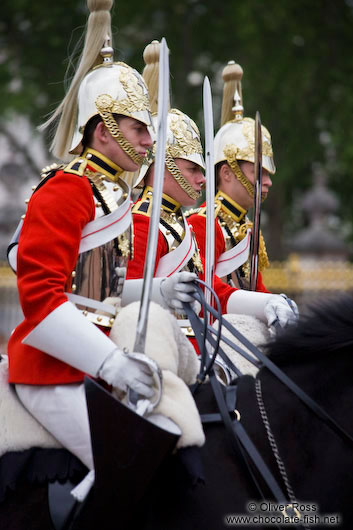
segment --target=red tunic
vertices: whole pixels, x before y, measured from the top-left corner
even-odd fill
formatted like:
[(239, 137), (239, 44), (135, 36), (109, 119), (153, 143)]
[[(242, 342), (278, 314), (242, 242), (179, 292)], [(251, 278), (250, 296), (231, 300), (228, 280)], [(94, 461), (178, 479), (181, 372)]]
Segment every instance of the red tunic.
[[(126, 279), (139, 279), (144, 277), (144, 269), (145, 257), (147, 249), (148, 236), (150, 217), (143, 214), (133, 213), (133, 240), (134, 244), (133, 259), (129, 261), (127, 271)], [(156, 272), (160, 258), (168, 253), (168, 245), (161, 231), (159, 229), (158, 237), (154, 273)]]
[[(22, 344), (22, 340), (49, 314), (56, 308), (68, 300), (64, 292), (71, 288), (71, 274), (77, 262), (82, 230), (95, 216), (95, 207), (92, 190), (88, 178), (60, 171), (31, 196), (19, 241), (17, 261), (18, 288), (20, 301), (24, 315), (24, 321), (17, 326), (10, 338), (8, 346), (9, 362), (9, 381), (13, 383), (36, 384), (60, 384), (83, 381), (83, 374), (74, 368), (30, 346)], [(58, 330), (58, 341), (60, 341), (60, 330)]]
[[(142, 278), (144, 274), (144, 266), (147, 247), (148, 233), (150, 217), (136, 212), (133, 213), (134, 251), (134, 256), (133, 260), (129, 261), (127, 272), (127, 279), (133, 279)], [(226, 313), (226, 308), (229, 296), (236, 290), (223, 282), (215, 275), (215, 290), (220, 300), (223, 314)], [(163, 233), (159, 230), (157, 247), (155, 265), (155, 271), (162, 256), (163, 256), (169, 252), (168, 244), (164, 237)]]
[[(201, 256), (205, 257), (206, 251), (206, 216), (195, 213), (188, 217), (188, 222), (193, 228), (196, 238), (198, 246)], [(217, 217), (215, 220), (215, 263), (216, 265), (221, 254), (226, 251), (225, 241), (219, 218)], [(269, 292), (264, 285), (262, 280), (262, 276), (260, 272), (258, 272), (256, 291), (263, 292)], [(207, 203), (203, 203), (200, 207), (205, 207)]]

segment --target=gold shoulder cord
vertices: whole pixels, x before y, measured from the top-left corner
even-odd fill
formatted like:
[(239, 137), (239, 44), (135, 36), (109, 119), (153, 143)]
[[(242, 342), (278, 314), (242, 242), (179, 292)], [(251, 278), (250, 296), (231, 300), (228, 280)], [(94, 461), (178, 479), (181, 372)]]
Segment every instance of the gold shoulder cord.
[(85, 176), (87, 176), (91, 183), (96, 187), (99, 192), (102, 199), (107, 209), (111, 212), (115, 211), (119, 207), (111, 193), (106, 187), (104, 183), (104, 176), (98, 172), (94, 172), (90, 170), (86, 169), (85, 172)]
[(201, 274), (204, 272), (200, 254), (194, 235), (193, 233), (193, 238), (195, 242), (195, 251), (192, 257), (192, 261), (195, 267), (200, 274)]
[(192, 208), (188, 210), (185, 213), (185, 215), (187, 218), (191, 216), (191, 215), (198, 214), (201, 212), (202, 208)]
[[(252, 227), (252, 221), (247, 220), (243, 223), (237, 222), (221, 210), (218, 213), (218, 215), (221, 220), (221, 224), (225, 224), (232, 235), (236, 243), (242, 241), (246, 235), (248, 229)], [(270, 265), (267, 253), (265, 242), (262, 234), (260, 230), (259, 247), (259, 269), (261, 272)], [(241, 267), (243, 267), (245, 272), (251, 270), (246, 268), (246, 263)]]
[[(265, 242), (261, 231), (260, 230), (259, 245), (259, 252), (258, 250), (259, 258), (259, 268), (260, 272), (269, 267), (270, 263), (268, 257)], [(248, 221), (247, 221), (240, 227), (239, 232), (239, 236), (241, 241), (245, 236), (248, 228), (252, 228), (252, 222)]]

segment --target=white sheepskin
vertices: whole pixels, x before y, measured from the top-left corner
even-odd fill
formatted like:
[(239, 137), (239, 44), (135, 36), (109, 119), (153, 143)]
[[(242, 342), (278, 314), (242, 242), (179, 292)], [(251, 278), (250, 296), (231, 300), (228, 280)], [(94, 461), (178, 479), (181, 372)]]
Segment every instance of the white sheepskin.
[[(163, 392), (161, 402), (154, 411), (170, 418), (180, 427), (182, 434), (176, 447), (184, 447), (192, 445), (203, 446), (205, 438), (199, 414), (195, 402), (187, 385), (193, 383), (199, 370), (199, 361), (192, 345), (182, 332), (174, 316), (155, 303), (151, 302), (148, 321), (145, 353), (157, 362), (163, 373)], [(115, 321), (109, 337), (121, 348), (125, 347), (130, 351), (134, 350), (135, 332), (139, 311), (139, 302), (128, 305), (120, 311)]]
[[(163, 373), (164, 390), (161, 402), (154, 412), (162, 414), (172, 419), (181, 428), (182, 434), (177, 447), (196, 445), (201, 446), (205, 440), (200, 417), (193, 398), (187, 386), (193, 383), (199, 370), (199, 361), (192, 346), (180, 329), (175, 318), (157, 304), (151, 303), (146, 342), (146, 353), (158, 363)], [(0, 456), (9, 451), (22, 451), (32, 447), (55, 448), (62, 447), (56, 439), (23, 407), (14, 390), (8, 383), (8, 359), (4, 355), (0, 362)], [(134, 346), (136, 325), (139, 311), (139, 303), (134, 303), (121, 310), (113, 326), (110, 337), (121, 348), (125, 347), (132, 352)], [(253, 343), (258, 346), (267, 342), (270, 337), (267, 326), (252, 316), (228, 314), (224, 317)], [(256, 375), (257, 368), (223, 342), (222, 348), (244, 374)], [(228, 331), (224, 328), (223, 333), (236, 343)]]
[[(265, 324), (255, 317), (247, 315), (227, 314), (222, 316), (251, 342), (261, 349), (261, 345), (266, 344), (270, 338), (270, 334), (268, 328)], [(258, 368), (248, 361), (240, 354), (221, 340), (221, 347), (231, 360), (242, 373), (251, 375), (255, 377), (258, 371)], [(223, 326), (222, 334), (236, 344), (242, 347), (251, 357), (255, 358), (237, 339), (233, 337), (229, 331)], [(217, 321), (214, 326), (217, 330), (218, 325)]]
[(8, 361), (7, 357), (3, 356), (0, 362), (0, 456), (9, 451), (20, 451), (28, 449), (32, 447), (53, 448), (58, 448), (62, 447), (59, 443), (23, 406), (17, 396), (14, 389), (8, 383)]

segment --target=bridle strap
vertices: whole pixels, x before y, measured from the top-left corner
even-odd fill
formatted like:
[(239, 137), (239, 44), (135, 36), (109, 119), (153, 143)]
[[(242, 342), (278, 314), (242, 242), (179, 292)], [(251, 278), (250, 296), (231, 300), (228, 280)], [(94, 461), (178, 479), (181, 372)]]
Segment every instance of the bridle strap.
[(234, 439), (240, 442), (253, 462), (256, 466), (275, 498), (280, 503), (287, 503), (287, 500), (279, 485), (261, 456), (241, 425), (237, 420), (231, 420), (224, 398), (220, 384), (212, 369), (210, 376), (210, 381), (217, 404), (224, 424), (234, 446)]
[[(286, 497), (276, 479), (262, 457), (245, 430), (239, 419), (231, 419), (226, 401), (225, 400), (221, 385), (212, 369), (209, 376), (211, 385), (221, 417), (225, 426), (232, 446), (236, 453), (240, 452), (247, 469), (254, 483), (262, 498), (266, 498), (256, 477), (250, 464), (250, 461), (256, 469), (271, 492), (274, 498), (278, 504), (288, 505), (292, 503)], [(236, 405), (236, 393), (234, 393), (234, 410)], [(295, 528), (306, 528), (300, 524), (293, 527)]]
[[(220, 313), (204, 301), (202, 305), (204, 309), (204, 314), (206, 316), (205, 309), (211, 313), (219, 322), (219, 326), (223, 326), (236, 338), (274, 375), (288, 388), (311, 410), (327, 425), (343, 439), (351, 445), (353, 445), (353, 437), (342, 427), (319, 405), (291, 379), (266, 356), (253, 344), (233, 326), (223, 318)], [(239, 353), (243, 355), (241, 348), (235, 348)], [(217, 294), (213, 291), (213, 296), (217, 299)], [(205, 284), (197, 279), (196, 282)], [(184, 304), (185, 311), (188, 304)], [(221, 340), (224, 340), (223, 335)]]
[[(288, 504), (292, 501), (288, 501), (280, 486), (241, 423), (239, 418), (231, 419), (230, 413), (231, 409), (225, 399), (221, 385), (215, 374), (213, 365), (218, 352), (222, 358), (237, 375), (241, 374), (238, 369), (234, 370), (234, 365), (219, 345), (221, 339), (246, 358), (246, 352), (227, 338), (219, 334), (222, 324), (236, 338), (259, 360), (310, 409), (323, 421), (342, 438), (352, 444), (353, 438), (329, 415), (255, 346), (222, 317), (219, 303), (217, 307), (218, 311), (207, 304), (199, 286), (195, 298), (200, 302), (203, 309), (204, 317), (203, 323), (191, 308), (190, 304), (184, 303), (184, 309), (194, 330), (196, 339), (200, 349), (204, 355), (202, 366), (203, 373), (199, 373), (199, 380), (194, 387), (193, 393), (204, 380), (207, 372), (220, 414), (207, 414), (201, 416), (202, 421), (206, 423), (222, 419), (234, 450), (242, 455), (244, 462), (256, 488), (262, 497), (265, 498), (257, 479), (250, 464), (251, 461), (278, 503)], [(207, 325), (207, 310), (219, 321), (218, 331)], [(206, 341), (217, 348), (207, 364)], [(234, 386), (234, 408), (232, 412), (236, 413), (236, 390)], [(255, 359), (247, 358), (251, 363), (256, 364)], [(303, 525), (298, 524), (295, 528), (307, 528)], [(213, 339), (212, 334), (217, 334), (217, 340)], [(217, 295), (213, 292), (214, 298), (217, 302)], [(197, 279), (196, 283), (203, 283)]]
[[(242, 426), (237, 420), (231, 420), (230, 411), (234, 412), (236, 401), (236, 387), (228, 387), (233, 389), (232, 402), (227, 404), (220, 384), (211, 365), (209, 368), (209, 377), (212, 389), (218, 406), (219, 414), (205, 414), (200, 416), (203, 423), (207, 423), (221, 420), (225, 426), (228, 434), (231, 445), (237, 454), (240, 452), (249, 473), (258, 491), (263, 499), (265, 497), (249, 463), (249, 456), (278, 503), (289, 503), (276, 480)], [(213, 346), (218, 342), (213, 339), (211, 332), (218, 333), (211, 326), (207, 326), (206, 335), (204, 335), (205, 331), (204, 323), (208, 321), (205, 316), (203, 324), (191, 308), (189, 304), (184, 304), (184, 309), (192, 326), (200, 349), (204, 346), (206, 339)], [(242, 375), (219, 346), (218, 353), (221, 351), (224, 355), (223, 359), (230, 364), (230, 368), (240, 375)], [(192, 390), (194, 394), (202, 380), (199, 380)], [(205, 298), (201, 296), (201, 305), (205, 308)], [(204, 362), (205, 367), (204, 370), (208, 369)]]

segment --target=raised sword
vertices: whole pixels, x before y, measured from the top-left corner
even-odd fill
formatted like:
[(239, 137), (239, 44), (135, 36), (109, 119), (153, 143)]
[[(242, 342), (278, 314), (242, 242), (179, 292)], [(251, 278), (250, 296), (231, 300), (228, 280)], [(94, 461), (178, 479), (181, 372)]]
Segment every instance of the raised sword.
[(250, 290), (256, 291), (258, 272), (259, 241), (260, 235), (261, 207), (262, 177), (262, 141), (261, 120), (259, 112), (257, 110), (255, 118), (255, 166), (254, 195), (254, 201), (253, 222), (250, 249)]

